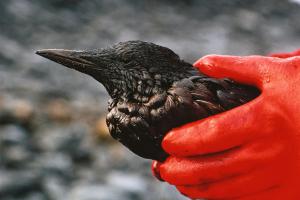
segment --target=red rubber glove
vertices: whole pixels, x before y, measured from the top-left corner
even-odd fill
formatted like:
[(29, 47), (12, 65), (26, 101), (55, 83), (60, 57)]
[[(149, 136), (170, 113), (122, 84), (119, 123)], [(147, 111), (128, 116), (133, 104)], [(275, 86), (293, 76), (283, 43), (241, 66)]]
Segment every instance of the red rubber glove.
[(274, 53), (269, 55), (269, 56), (274, 57), (283, 58), (287, 58), (295, 56), (300, 56), (300, 49), (297, 50), (292, 52), (285, 53), (287, 52), (283, 53)]
[(179, 191), (190, 198), (197, 198), (231, 200), (300, 200), (300, 194), (300, 60), (300, 56), (283, 59), (274, 57), (252, 56), (239, 57), (235, 56), (222, 56), (212, 55), (201, 58), (194, 65), (207, 75), (217, 78), (228, 77), (236, 81), (257, 86), (261, 91), (261, 95), (250, 102), (226, 112), (203, 119), (172, 130), (165, 137), (162, 143), (164, 150), (171, 155), (164, 163), (153, 162), (154, 171), (164, 180), (176, 186)]

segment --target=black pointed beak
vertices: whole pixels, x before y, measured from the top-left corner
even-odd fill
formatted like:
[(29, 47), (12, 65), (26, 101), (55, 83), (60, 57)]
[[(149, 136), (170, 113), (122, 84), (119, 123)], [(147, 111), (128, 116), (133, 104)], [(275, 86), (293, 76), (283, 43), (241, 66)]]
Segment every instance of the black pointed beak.
[(36, 51), (36, 54), (51, 60), (55, 62), (63, 65), (69, 68), (71, 68), (86, 74), (92, 75), (92, 76), (98, 73), (99, 73), (100, 69), (93, 62), (89, 61), (84, 58), (87, 53), (86, 51), (67, 50), (61, 49), (43, 49), (45, 50), (40, 50)]

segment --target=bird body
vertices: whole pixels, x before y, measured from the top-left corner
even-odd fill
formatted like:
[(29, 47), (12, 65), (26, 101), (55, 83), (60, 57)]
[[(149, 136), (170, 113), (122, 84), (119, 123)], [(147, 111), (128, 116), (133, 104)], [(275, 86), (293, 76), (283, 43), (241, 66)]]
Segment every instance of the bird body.
[(201, 73), (190, 64), (180, 59), (174, 52), (167, 48), (151, 43), (140, 41), (123, 42), (106, 49), (89, 51), (51, 50), (41, 50), (36, 53), (40, 55), (69, 67), (90, 75), (103, 84), (111, 97), (108, 108), (107, 120), (107, 124), (112, 137), (118, 140), (136, 154), (146, 158), (162, 161), (168, 156), (163, 150), (161, 146), (161, 142), (166, 133), (172, 129), (181, 125), (219, 113), (245, 103), (259, 95), (259, 91), (254, 87), (240, 84), (228, 79), (216, 79), (208, 77)]

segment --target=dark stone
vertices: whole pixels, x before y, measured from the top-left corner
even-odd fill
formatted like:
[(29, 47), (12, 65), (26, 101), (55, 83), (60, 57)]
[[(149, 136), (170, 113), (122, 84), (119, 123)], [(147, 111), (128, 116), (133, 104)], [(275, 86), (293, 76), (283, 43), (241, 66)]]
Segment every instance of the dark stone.
[(30, 193), (36, 192), (40, 192), (42, 191), (42, 187), (41, 183), (42, 177), (38, 174), (37, 174), (32, 171), (27, 171), (25, 170), (21, 172), (17, 171), (12, 171), (6, 172), (0, 171), (1, 180), (0, 183), (0, 199), (4, 199), (8, 197), (20, 197), (28, 195)]

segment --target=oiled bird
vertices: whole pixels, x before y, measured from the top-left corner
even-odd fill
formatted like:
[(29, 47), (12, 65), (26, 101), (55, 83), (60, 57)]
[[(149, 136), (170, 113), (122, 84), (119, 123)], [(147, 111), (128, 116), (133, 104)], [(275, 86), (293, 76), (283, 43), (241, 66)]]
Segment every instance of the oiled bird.
[(68, 67), (89, 75), (104, 85), (111, 98), (109, 102), (107, 118), (107, 124), (111, 135), (139, 156), (146, 158), (162, 161), (168, 156), (163, 150), (161, 146), (161, 142), (165, 134), (172, 129), (181, 125), (219, 113), (245, 103), (259, 95), (259, 91), (254, 87), (240, 84), (228, 79), (215, 79), (206, 76), (196, 69), (190, 64), (180, 59), (179, 56), (169, 49), (152, 43), (140, 41), (128, 41), (119, 43), (108, 48), (103, 49), (79, 51), (69, 50), (51, 49), (41, 50), (36, 52), (37, 54)]

